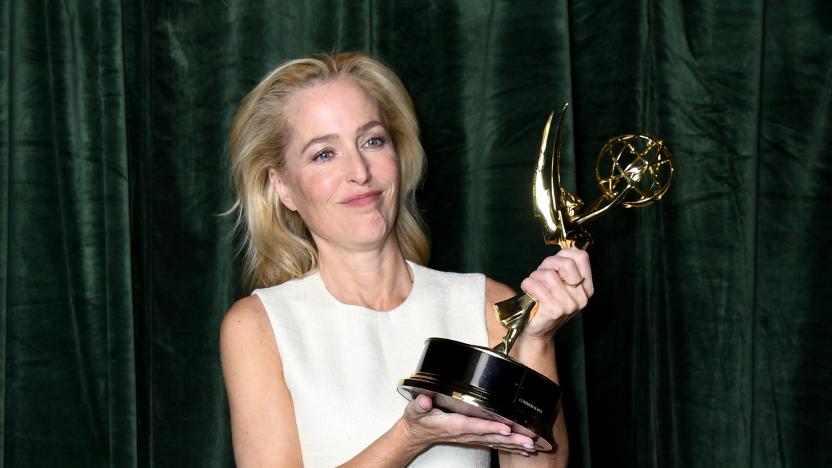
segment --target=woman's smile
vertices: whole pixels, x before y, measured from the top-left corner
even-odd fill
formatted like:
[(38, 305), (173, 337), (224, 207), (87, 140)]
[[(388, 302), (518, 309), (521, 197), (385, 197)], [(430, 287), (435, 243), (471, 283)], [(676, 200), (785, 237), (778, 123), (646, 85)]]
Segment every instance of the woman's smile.
[(380, 191), (371, 191), (357, 194), (346, 199), (341, 204), (347, 205), (351, 207), (362, 207), (374, 204), (381, 196), (382, 192)]

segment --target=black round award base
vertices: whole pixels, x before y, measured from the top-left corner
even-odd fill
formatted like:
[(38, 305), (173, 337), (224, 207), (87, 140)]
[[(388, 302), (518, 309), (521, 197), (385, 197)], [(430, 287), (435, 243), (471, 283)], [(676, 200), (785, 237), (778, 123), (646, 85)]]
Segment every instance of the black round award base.
[(441, 338), (428, 338), (416, 372), (409, 378), (403, 379), (398, 386), (399, 393), (411, 400), (421, 393), (433, 398), (435, 406), (446, 411), (498, 421), (511, 426), (513, 432), (523, 434), (535, 440), (535, 448), (540, 451), (551, 450), (554, 442), (552, 427), (555, 418), (560, 389), (557, 384), (543, 375), (504, 355), (485, 347), (476, 346)]

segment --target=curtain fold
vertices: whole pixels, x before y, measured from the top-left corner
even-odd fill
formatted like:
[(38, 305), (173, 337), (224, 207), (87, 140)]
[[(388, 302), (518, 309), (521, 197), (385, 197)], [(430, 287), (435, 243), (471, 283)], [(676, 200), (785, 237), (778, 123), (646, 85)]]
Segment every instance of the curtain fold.
[(829, 6), (818, 4), (796, 9), (770, 1), (766, 6), (762, 60), (758, 146), (758, 158), (756, 206), (755, 306), (754, 337), (751, 366), (753, 374), (752, 422), (768, 429), (753, 431), (749, 451), (752, 463), (759, 466), (774, 460), (784, 465), (803, 457), (805, 452), (819, 452), (815, 463), (819, 466), (832, 463), (832, 456), (817, 450), (830, 430), (829, 423), (813, 415), (817, 411), (827, 414), (832, 410), (832, 394), (827, 390), (832, 382), (832, 369), (828, 366), (815, 367), (814, 363), (828, 362), (832, 354), (823, 344), (832, 331), (832, 324), (826, 311), (832, 297), (832, 282), (826, 266), (832, 257), (830, 207), (832, 199), (827, 183), (832, 175), (832, 58), (823, 50), (832, 50), (832, 17)]
[(5, 299), (4, 414), (4, 463), (10, 466), (39, 466), (46, 460), (70, 459), (85, 465), (134, 465), (136, 456), (136, 415), (129, 213), (125, 129), (125, 113), (120, 4), (45, 5), (41, 9), (15, 3), (6, 6), (7, 28), (4, 40), (9, 59), (4, 111), (10, 133), (4, 149), (9, 178), (3, 189), (8, 195), (3, 214), (7, 256), (3, 268), (10, 273), (4, 280)]
[[(11, 67), (14, 58), (11, 53), (14, 48), (10, 2), (0, 3), (0, 23), (4, 32), (0, 45), (0, 97), (0, 146), (3, 156), (0, 160), (0, 440), (6, 441), (6, 393), (7, 319), (9, 303), (8, 285), (11, 274), (9, 259), (9, 228), (11, 219), (9, 205), (11, 177), (11, 164), (12, 150), (11, 123), (13, 119), (15, 102), (11, 97), (14, 92)], [(0, 465), (5, 466), (5, 450), (0, 446)]]
[(633, 132), (654, 133), (667, 143), (677, 167), (669, 193), (661, 203), (637, 210), (618, 209), (590, 225), (596, 294), (589, 307), (558, 334), (558, 359), (570, 436), (571, 466), (826, 466), (832, 463), (823, 447), (831, 428), (832, 372), (826, 341), (832, 335), (829, 204), (832, 199), (832, 7), (827, 2), (593, 1), (522, 2), (471, 0), (405, 2), (233, 0), (218, 2), (121, 0), (0, 2), (0, 349), (0, 466), (233, 466), (227, 409), (218, 355), (218, 328), (225, 310), (242, 294), (229, 209), (231, 205), (227, 134), (238, 102), (270, 69), (286, 59), (321, 51), (361, 50), (380, 58), (399, 74), (414, 99), (430, 164), (419, 198), (431, 230), (433, 268), (481, 272), (515, 287), (553, 248), (545, 246), (531, 208), (530, 183), (546, 115), (569, 101), (561, 165), (565, 187), (590, 203), (600, 195), (595, 179), (596, 154), (610, 136)]

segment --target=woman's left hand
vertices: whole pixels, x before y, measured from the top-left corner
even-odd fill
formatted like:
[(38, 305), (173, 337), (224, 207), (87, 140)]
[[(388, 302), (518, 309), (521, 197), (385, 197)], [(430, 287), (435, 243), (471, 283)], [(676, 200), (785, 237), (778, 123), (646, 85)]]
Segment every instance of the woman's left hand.
[(525, 327), (523, 334), (528, 337), (550, 339), (559, 328), (586, 306), (594, 291), (590, 262), (586, 251), (574, 248), (566, 248), (560, 250), (556, 255), (545, 258), (538, 268), (521, 283), (521, 288), (538, 301), (538, 311)]

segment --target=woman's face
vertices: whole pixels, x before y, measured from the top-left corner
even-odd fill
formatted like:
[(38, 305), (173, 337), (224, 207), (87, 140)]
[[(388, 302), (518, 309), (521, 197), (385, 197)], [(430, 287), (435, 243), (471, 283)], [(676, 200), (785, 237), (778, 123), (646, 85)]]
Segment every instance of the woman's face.
[(319, 249), (331, 247), (354, 251), (379, 248), (388, 240), (397, 215), (399, 178), (397, 157), (376, 101), (355, 80), (339, 79), (296, 92), (289, 100), (286, 110), (292, 132), (286, 154), (286, 163), (282, 172), (270, 171), (270, 180), (284, 205), (291, 210), (298, 212), (308, 227)]

